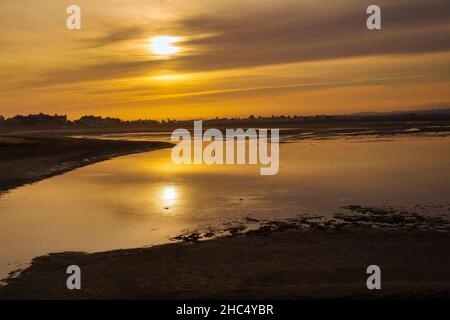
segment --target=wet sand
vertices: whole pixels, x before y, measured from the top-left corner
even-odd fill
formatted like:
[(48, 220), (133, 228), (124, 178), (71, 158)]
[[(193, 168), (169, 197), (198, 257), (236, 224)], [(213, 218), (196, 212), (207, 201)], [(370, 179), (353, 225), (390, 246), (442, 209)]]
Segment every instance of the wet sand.
[[(182, 242), (147, 248), (120, 250), (91, 254), (71, 252), (52, 254), (34, 259), (32, 265), (17, 278), (10, 280), (8, 285), (0, 288), (0, 299), (248, 299), (307, 299), (338, 298), (357, 299), (450, 298), (450, 257), (448, 253), (450, 236), (448, 232), (379, 229), (353, 226), (333, 229), (302, 229), (284, 228), (277, 230), (262, 229), (258, 231), (198, 242)], [(66, 267), (73, 264), (80, 265), (82, 272), (82, 289), (71, 291), (66, 288)], [(380, 265), (382, 273), (382, 289), (369, 291), (366, 287), (366, 267), (373, 264)]]
[(0, 135), (0, 192), (4, 191), (30, 183), (35, 182), (87, 165), (101, 161), (107, 160), (117, 156), (170, 147), (171, 143), (159, 142), (129, 141), (118, 141), (87, 139), (78, 139), (66, 137), (51, 137), (39, 135), (32, 136), (22, 135)]

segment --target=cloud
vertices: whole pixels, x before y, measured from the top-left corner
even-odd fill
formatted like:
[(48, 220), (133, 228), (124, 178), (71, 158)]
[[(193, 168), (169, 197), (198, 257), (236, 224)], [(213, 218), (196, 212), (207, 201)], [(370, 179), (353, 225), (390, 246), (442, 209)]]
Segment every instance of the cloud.
[[(182, 45), (193, 50), (166, 60), (147, 60), (138, 54), (115, 57), (109, 57), (107, 63), (100, 59), (90, 64), (67, 70), (52, 70), (42, 74), (40, 78), (31, 82), (32, 86), (42, 86), (122, 78), (132, 76), (138, 76), (162, 69), (190, 73), (320, 60), (330, 60), (343, 58), (378, 55), (407, 54), (407, 55), (450, 51), (450, 7), (447, 0), (422, 1), (418, 0), (377, 1), (382, 10), (382, 31), (369, 31), (366, 27), (366, 8), (372, 1), (350, 0), (335, 2), (321, 1), (297, 1), (288, 5), (275, 4), (269, 9), (257, 8), (219, 15), (199, 13), (191, 16), (166, 21), (158, 25), (158, 32), (177, 32), (188, 39)], [(102, 52), (104, 46), (141, 38), (148, 30), (149, 25), (135, 26), (120, 25), (109, 29), (103, 36), (81, 40), (81, 47), (98, 48)]]
[(156, 69), (160, 61), (111, 61), (101, 63), (93, 64), (74, 69), (60, 69), (50, 71), (42, 75), (37, 79), (28, 82), (25, 86), (38, 87), (42, 87), (65, 84), (115, 79), (131, 76), (140, 75), (153, 68)]
[(119, 26), (109, 30), (103, 35), (98, 37), (81, 40), (87, 45), (85, 46), (89, 48), (93, 48), (100, 47), (110, 45), (130, 40), (137, 39), (143, 35), (145, 31), (145, 27), (135, 26)]
[(450, 7), (447, 0), (421, 1), (378, 1), (382, 9), (382, 31), (369, 31), (366, 27), (366, 9), (370, 2), (349, 0), (327, 9), (327, 3), (323, 1), (315, 2), (315, 6), (298, 4), (289, 6), (279, 6), (268, 11), (244, 12), (233, 16), (199, 15), (185, 18), (177, 22), (179, 30), (186, 30), (194, 34), (210, 34), (210, 36), (195, 38), (185, 44), (198, 48), (199, 54), (180, 58), (177, 65), (180, 69), (195, 70), (209, 70), (328, 59), (370, 55), (427, 53), (450, 50)]
[(394, 85), (406, 81), (410, 84), (420, 82), (424, 79), (431, 80), (436, 80), (426, 76), (394, 76), (389, 77), (365, 79), (343, 80), (344, 79), (325, 81), (318, 80), (313, 82), (303, 81), (296, 83), (272, 84), (273, 83), (262, 84), (254, 84), (248, 83), (245, 85), (239, 85), (228, 87), (210, 87), (204, 86), (200, 88), (194, 88), (174, 92), (162, 90), (155, 86), (150, 85), (140, 86), (119, 90), (113, 89), (91, 92), (93, 94), (104, 94), (122, 92), (123, 102), (131, 103), (133, 102), (172, 100), (189, 98), (189, 101), (204, 100), (208, 99), (215, 102), (219, 98), (261, 96), (261, 92), (266, 95), (274, 93), (282, 93), (329, 89), (334, 88), (356, 87), (367, 86)]

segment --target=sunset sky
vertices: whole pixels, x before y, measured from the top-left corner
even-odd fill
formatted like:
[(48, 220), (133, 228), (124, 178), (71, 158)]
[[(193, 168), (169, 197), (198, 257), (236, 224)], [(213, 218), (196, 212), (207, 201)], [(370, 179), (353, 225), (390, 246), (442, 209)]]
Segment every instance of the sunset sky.
[[(125, 119), (150, 118), (155, 119), (174, 118), (178, 119), (280, 114), (338, 114), (367, 111), (386, 111), (450, 107), (450, 6), (448, 0), (396, 0), (386, 1), (346, 0), (338, 1), (316, 0), (79, 0), (1, 0), (0, 5), (0, 114), (6, 116), (41, 112), (67, 114), (71, 119), (86, 114), (119, 117)], [(369, 31), (366, 27), (366, 7), (376, 3), (382, 8), (382, 31)], [(66, 30), (66, 7), (74, 3), (81, 7), (82, 30)]]

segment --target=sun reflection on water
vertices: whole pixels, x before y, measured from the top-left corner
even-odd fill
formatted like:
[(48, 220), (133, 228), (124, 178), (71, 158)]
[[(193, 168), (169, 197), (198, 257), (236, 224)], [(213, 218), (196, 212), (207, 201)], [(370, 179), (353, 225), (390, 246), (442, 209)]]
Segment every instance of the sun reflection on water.
[(162, 192), (162, 196), (163, 202), (165, 209), (169, 209), (171, 206), (175, 205), (178, 199), (178, 192), (176, 188), (172, 186), (167, 186), (163, 188)]

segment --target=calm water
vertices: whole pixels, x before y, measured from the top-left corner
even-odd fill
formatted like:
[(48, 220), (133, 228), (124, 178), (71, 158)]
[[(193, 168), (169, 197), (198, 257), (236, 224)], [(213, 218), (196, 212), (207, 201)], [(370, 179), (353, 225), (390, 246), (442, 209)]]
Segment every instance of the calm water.
[[(17, 189), (0, 197), (0, 278), (10, 271), (29, 262), (35, 256), (57, 251), (96, 251), (152, 245), (169, 242), (168, 237), (197, 226), (216, 224), (245, 217), (284, 218), (303, 213), (319, 214), (330, 216), (342, 206), (350, 204), (367, 205), (394, 205), (409, 207), (419, 204), (450, 204), (450, 138), (397, 138), (393, 140), (352, 140), (300, 141), (280, 145), (280, 173), (275, 176), (259, 176), (259, 166), (176, 166), (171, 163), (169, 149), (121, 157), (75, 170), (59, 176)], [(144, 139), (149, 137), (140, 135), (127, 138)], [(436, 214), (432, 209), (425, 214)]]

